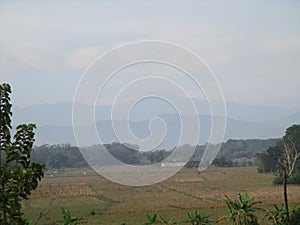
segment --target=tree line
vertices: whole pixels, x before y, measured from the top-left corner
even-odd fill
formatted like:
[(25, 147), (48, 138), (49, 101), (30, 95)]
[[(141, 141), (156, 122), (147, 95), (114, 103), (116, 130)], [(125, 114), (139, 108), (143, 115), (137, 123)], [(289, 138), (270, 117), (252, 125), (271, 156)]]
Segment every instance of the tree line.
[[(272, 139), (262, 140), (253, 139), (249, 140), (229, 140), (225, 143), (222, 144), (220, 151), (213, 163), (214, 165), (222, 167), (243, 166), (252, 165), (257, 152), (263, 152), (267, 151), (269, 147), (274, 147), (279, 139)], [(51, 145), (45, 144), (47, 145), (36, 146), (33, 148), (32, 155), (32, 160), (36, 162), (45, 164), (46, 169), (73, 168), (86, 167), (88, 166), (81, 153), (79, 148), (75, 146), (71, 146), (70, 144), (61, 144)], [(131, 145), (127, 143), (124, 144), (115, 142), (108, 144), (104, 144), (105, 147), (110, 154), (120, 161), (131, 165), (157, 163), (162, 161), (170, 155), (174, 149), (169, 150), (159, 149), (148, 152), (141, 151), (137, 145)], [(206, 145), (197, 145), (193, 154), (186, 167), (197, 167), (205, 150)], [(100, 147), (96, 145), (85, 147), (90, 150)], [(186, 146), (180, 146), (183, 148)]]

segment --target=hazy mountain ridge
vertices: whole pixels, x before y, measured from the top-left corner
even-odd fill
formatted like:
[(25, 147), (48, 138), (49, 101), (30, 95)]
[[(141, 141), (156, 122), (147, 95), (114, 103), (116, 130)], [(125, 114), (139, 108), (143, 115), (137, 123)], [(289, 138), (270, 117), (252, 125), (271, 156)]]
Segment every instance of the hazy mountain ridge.
[[(287, 109), (278, 107), (241, 105), (233, 103), (227, 103), (227, 126), (224, 141), (231, 139), (249, 139), (254, 138), (258, 139), (275, 138), (282, 137), (287, 127), (296, 123), (300, 123), (300, 112), (294, 109)], [(73, 145), (76, 144), (72, 127), (72, 103), (55, 103), (51, 104), (36, 105), (23, 108), (13, 107), (14, 119), (13, 124), (16, 124), (32, 122), (37, 124), (38, 128), (36, 132), (36, 145), (47, 144), (69, 143)], [(149, 119), (154, 115), (161, 117), (165, 122), (168, 132), (165, 140), (160, 147), (169, 149), (176, 145), (179, 135), (178, 130), (180, 127), (179, 117), (166, 107), (162, 105), (155, 106), (151, 105), (149, 106), (137, 107), (137, 110), (132, 111), (133, 114), (129, 123), (132, 130), (139, 138), (145, 138), (149, 136)], [(118, 140), (114, 133), (110, 119), (110, 106), (98, 106), (95, 108), (96, 114), (97, 128), (103, 142), (110, 143)], [(199, 144), (204, 144), (208, 141), (211, 119), (208, 115), (208, 109), (202, 100), (195, 100), (195, 104), (200, 112), (199, 118), (201, 131)], [(114, 122), (118, 127), (124, 127), (127, 121), (115, 119)], [(98, 143), (89, 143), (89, 133), (86, 133), (86, 145)], [(81, 104), (80, 107), (84, 109), (92, 106)], [(83, 125), (81, 129), (86, 129)], [(122, 104), (121, 108), (126, 106)], [(193, 116), (185, 115), (191, 117)]]
[[(285, 121), (273, 122), (269, 121), (259, 123), (236, 120), (228, 118), (224, 141), (231, 139), (258, 139), (277, 138), (282, 137), (287, 127), (291, 125), (284, 122)], [(72, 127), (52, 126), (39, 126), (37, 132), (36, 141), (37, 145), (44, 144), (50, 144), (65, 143), (76, 144)], [(165, 140), (159, 148), (165, 148), (170, 149), (176, 145), (178, 138), (178, 129), (176, 129), (178, 124), (175, 120), (174, 124), (172, 119), (165, 119), (168, 132)], [(99, 121), (97, 124), (97, 130), (104, 144), (118, 141), (114, 133), (112, 126), (111, 121)], [(131, 122), (129, 123), (132, 130), (139, 138), (145, 138), (149, 136), (149, 131), (148, 127), (149, 121), (141, 121), (137, 122)], [(210, 128), (210, 116), (200, 116), (199, 118), (201, 129), (201, 134), (199, 144), (205, 144), (208, 139)], [(89, 132), (84, 132), (86, 135), (86, 141), (85, 145), (94, 144), (89, 142)], [(126, 121), (115, 121), (115, 123), (121, 125), (127, 123)], [(86, 129), (84, 126), (82, 129)]]
[[(34, 122), (41, 126), (49, 125), (68, 126), (72, 126), (72, 109), (73, 105), (70, 101), (66, 103), (49, 103), (45, 104), (28, 106), (23, 108), (14, 106), (13, 108), (14, 118), (14, 124), (17, 124), (25, 122)], [(293, 109), (286, 109), (285, 107), (267, 106), (243, 105), (235, 103), (226, 103), (227, 115), (229, 118), (249, 122), (259, 122), (264, 121), (298, 119), (300, 118), (300, 110), (295, 108)], [(171, 114), (175, 112), (168, 107), (166, 107), (164, 103), (156, 102), (155, 105), (148, 104), (142, 105), (144, 107), (137, 107), (137, 110), (131, 111), (131, 117), (132, 121), (140, 121), (149, 119), (149, 115), (158, 114)], [(110, 120), (111, 116), (111, 106), (107, 105), (95, 106), (96, 117), (96, 121), (101, 121)], [(194, 102), (200, 116), (206, 115), (210, 115), (209, 105), (205, 100), (194, 99)], [(79, 104), (79, 109), (92, 109), (93, 106), (86, 104)], [(119, 105), (117, 109), (124, 109), (130, 102)], [(113, 118), (118, 120), (120, 118)], [(183, 98), (181, 101), (185, 101)], [(221, 104), (220, 102), (215, 104)]]

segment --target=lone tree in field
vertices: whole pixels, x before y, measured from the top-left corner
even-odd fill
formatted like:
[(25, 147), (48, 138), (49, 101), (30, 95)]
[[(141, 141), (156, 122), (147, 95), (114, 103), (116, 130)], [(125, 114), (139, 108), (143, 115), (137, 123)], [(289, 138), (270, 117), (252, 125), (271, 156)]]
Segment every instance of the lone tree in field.
[(44, 164), (32, 163), (30, 160), (30, 156), (34, 141), (34, 134), (35, 124), (24, 124), (17, 126), (15, 135), (11, 139), (11, 115), (12, 117), (10, 98), (11, 89), (9, 84), (0, 84), (0, 224), (6, 225), (11, 224), (19, 225), (28, 224), (26, 220), (22, 218), (21, 205), (22, 199), (26, 199), (31, 193), (31, 191), (36, 189), (38, 185), (38, 181), (44, 176)]
[(283, 138), (282, 143), (282, 150), (283, 148), (282, 155), (280, 161), (281, 169), (282, 167), (283, 177), (284, 199), (285, 206), (287, 218), (287, 219), (289, 223), (290, 218), (289, 217), (289, 211), (287, 193), (287, 183), (288, 177), (290, 177), (294, 171), (298, 158), (299, 160), (300, 154), (300, 125), (294, 125), (287, 129), (286, 134)]

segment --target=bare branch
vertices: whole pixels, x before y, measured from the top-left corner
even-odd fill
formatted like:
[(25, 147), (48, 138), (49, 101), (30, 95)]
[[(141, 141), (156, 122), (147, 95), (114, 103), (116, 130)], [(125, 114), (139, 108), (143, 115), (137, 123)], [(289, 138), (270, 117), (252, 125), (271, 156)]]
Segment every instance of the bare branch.
[(283, 157), (284, 155), (283, 161), (284, 159), (283, 164), (285, 167), (289, 176), (291, 175), (293, 171), (297, 160), (300, 156), (300, 151), (297, 150), (294, 142), (289, 138), (286, 139), (288, 140), (283, 140)]

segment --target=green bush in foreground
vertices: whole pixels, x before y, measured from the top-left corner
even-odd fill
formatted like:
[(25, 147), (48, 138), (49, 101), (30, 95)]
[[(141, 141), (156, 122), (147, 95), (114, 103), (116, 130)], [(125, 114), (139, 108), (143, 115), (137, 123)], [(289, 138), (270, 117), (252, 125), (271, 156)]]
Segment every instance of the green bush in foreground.
[(26, 199), (31, 193), (31, 191), (36, 189), (38, 185), (38, 181), (44, 176), (44, 165), (31, 162), (30, 157), (31, 152), (34, 141), (34, 134), (35, 124), (24, 124), (17, 126), (16, 133), (13, 138), (13, 142), (11, 139), (11, 118), (12, 114), (11, 109), (10, 96), (11, 90), (9, 84), (0, 84), (0, 225), (10, 225), (27, 224), (28, 222), (22, 218), (23, 214), (21, 211), (21, 203), (22, 199)]
[(82, 223), (82, 218), (75, 217), (71, 216), (69, 210), (65, 209), (62, 207), (61, 206), (62, 215), (63, 213), (64, 223), (60, 225), (77, 225), (81, 223)]
[(238, 200), (231, 200), (227, 195), (226, 198), (226, 204), (229, 211), (229, 215), (228, 217), (229, 221), (232, 221), (234, 225), (244, 225), (242, 224), (251, 225), (258, 225), (258, 218), (255, 214), (255, 213), (260, 210), (264, 210), (262, 208), (256, 207), (256, 205), (262, 203), (259, 201), (254, 201), (250, 200), (247, 192), (243, 195), (239, 194), (239, 196)]

